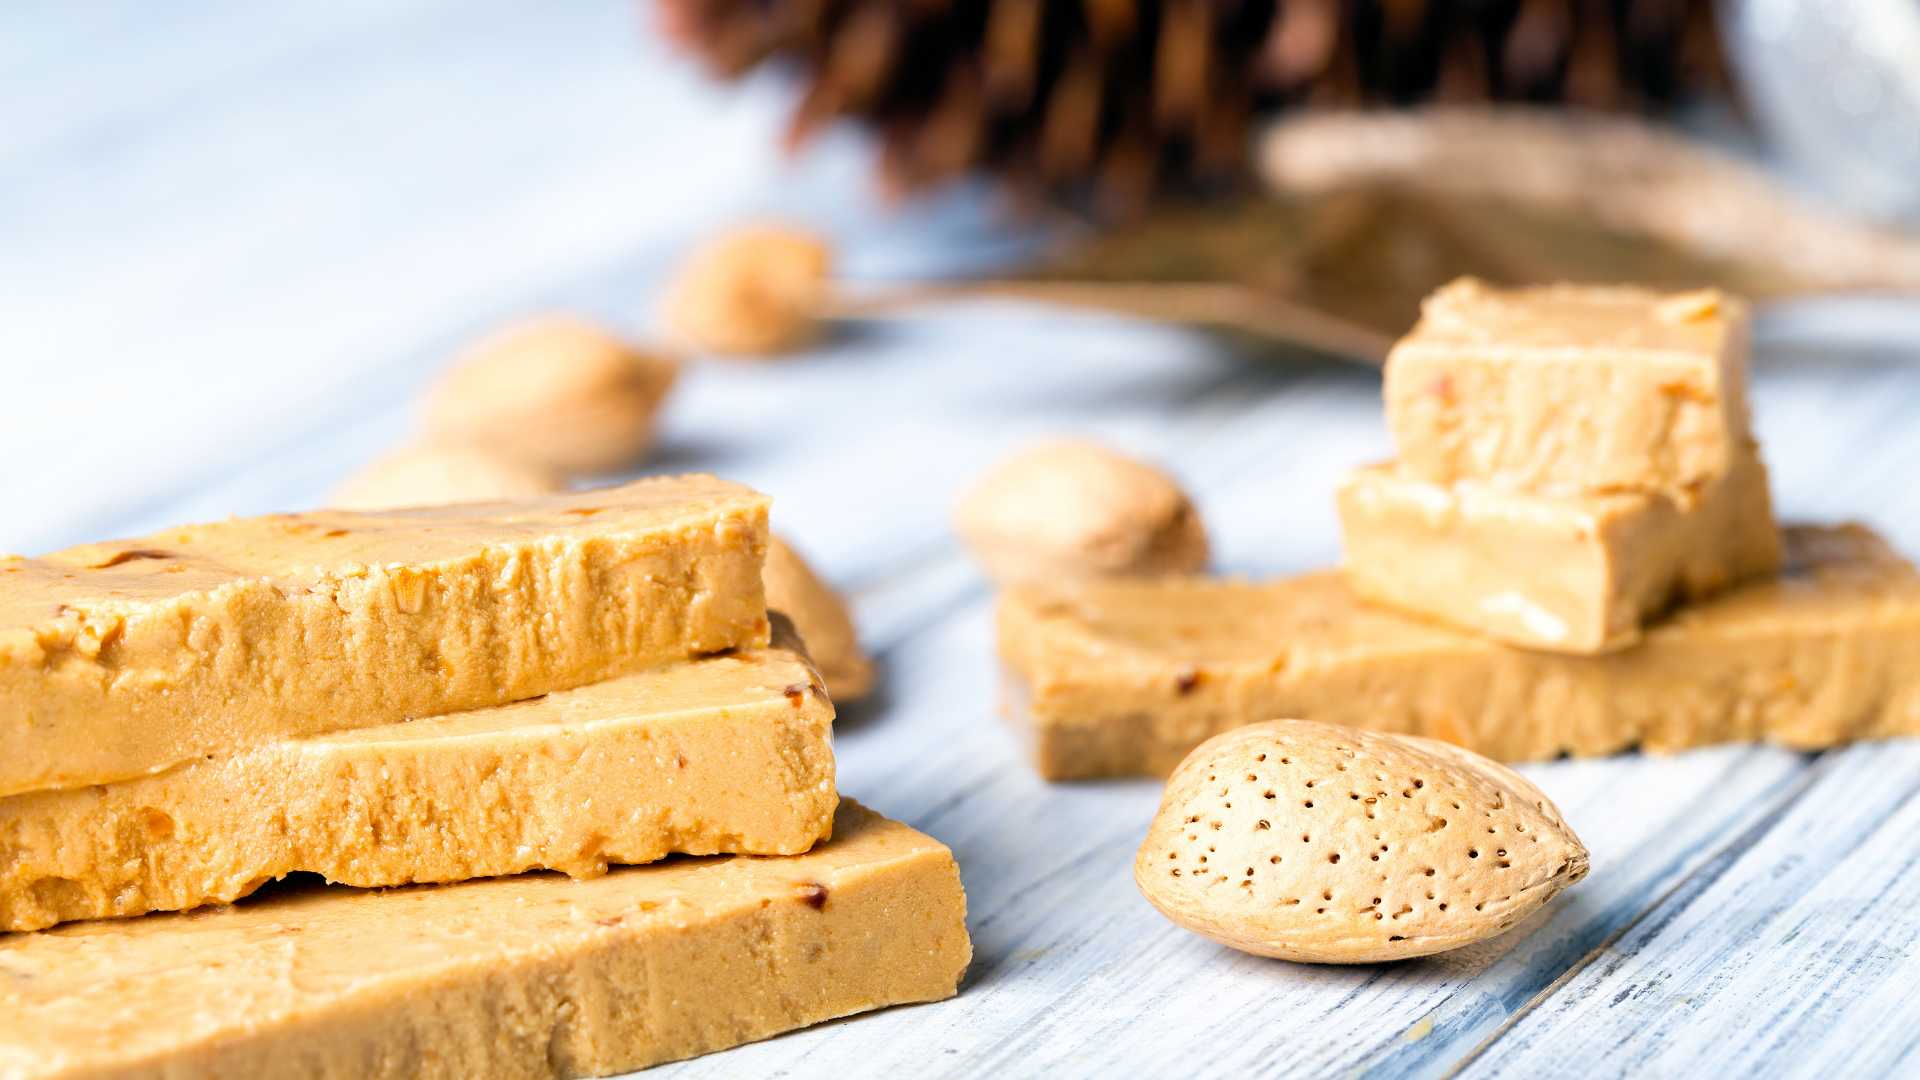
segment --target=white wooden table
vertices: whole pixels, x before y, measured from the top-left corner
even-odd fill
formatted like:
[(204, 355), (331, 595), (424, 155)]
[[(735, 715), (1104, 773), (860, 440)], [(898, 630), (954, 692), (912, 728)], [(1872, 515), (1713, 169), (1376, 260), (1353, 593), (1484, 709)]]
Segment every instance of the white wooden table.
[[(777, 524), (850, 592), (887, 675), (876, 700), (843, 710), (839, 742), (843, 790), (952, 844), (964, 868), (977, 960), (957, 1000), (852, 1019), (661, 1070), (689, 1076), (796, 1075), (1861, 1075), (1920, 1072), (1920, 744), (1880, 744), (1813, 756), (1749, 747), (1527, 767), (1593, 848), (1592, 876), (1507, 938), (1427, 962), (1347, 969), (1291, 966), (1238, 955), (1170, 927), (1130, 885), (1130, 859), (1158, 796), (1152, 781), (1050, 786), (1035, 779), (995, 715), (989, 593), (945, 528), (952, 495), (993, 458), (1043, 433), (1088, 432), (1172, 466), (1193, 485), (1228, 571), (1295, 572), (1337, 557), (1330, 490), (1342, 469), (1385, 453), (1374, 376), (1354, 368), (1249, 366), (1199, 337), (1160, 327), (1018, 306), (981, 306), (870, 328), (784, 365), (698, 367), (679, 388), (654, 470), (714, 470), (775, 494)], [(559, 304), (643, 330), (656, 289), (683, 246), (719, 224), (762, 213), (800, 217), (835, 233), (857, 278), (896, 278), (985, 266), (1014, 248), (975, 193), (889, 215), (854, 197), (866, 174), (858, 144), (840, 139), (787, 172), (770, 149), (781, 118), (776, 84), (717, 93), (642, 33), (625, 3), (520, 6), (486, 2), (148, 5), (130, 3), (16, 4), (0, 20), (0, 463), (0, 549), (31, 552), (186, 520), (302, 507), (407, 431), (409, 400), (456, 343), (506, 317)], [(1920, 554), (1920, 319), (1886, 312), (1820, 323), (1764, 348), (1756, 404), (1783, 514), (1802, 519), (1864, 518)]]

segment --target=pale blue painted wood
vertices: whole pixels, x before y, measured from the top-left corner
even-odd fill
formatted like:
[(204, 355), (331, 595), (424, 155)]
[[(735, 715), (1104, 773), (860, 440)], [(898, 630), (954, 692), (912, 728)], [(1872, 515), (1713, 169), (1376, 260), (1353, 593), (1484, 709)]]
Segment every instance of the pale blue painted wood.
[[(1911, 747), (1865, 748), (1820, 758), (1749, 748), (1529, 767), (1594, 849), (1593, 877), (1511, 937), (1446, 958), (1382, 969), (1314, 970), (1240, 957), (1173, 929), (1139, 901), (1127, 872), (1158, 792), (1150, 781), (1049, 787), (1035, 779), (995, 712), (988, 592), (946, 528), (953, 495), (998, 455), (1046, 433), (1090, 433), (1169, 464), (1192, 485), (1227, 572), (1295, 572), (1338, 557), (1331, 491), (1343, 469), (1386, 454), (1374, 376), (1351, 368), (1247, 365), (1205, 338), (1167, 328), (1006, 303), (949, 306), (903, 322), (870, 325), (786, 364), (693, 366), (673, 399), (653, 470), (714, 469), (774, 493), (777, 524), (850, 592), (887, 675), (876, 700), (845, 710), (838, 741), (845, 790), (953, 844), (970, 892), (979, 962), (958, 1000), (846, 1021), (662, 1070), (659, 1075), (1265, 1074), (1644, 1071), (1911, 1071), (1913, 916)], [(638, 28), (629, 4), (369, 3), (284, 10), (247, 5), (38, 5), (10, 10), (0, 33), (0, 454), (0, 550), (35, 550), (182, 521), (317, 504), (345, 474), (407, 434), (413, 394), (463, 340), (513, 314), (562, 305), (644, 332), (657, 288), (687, 244), (724, 222), (783, 212), (828, 228), (845, 248), (852, 277), (877, 281), (989, 266), (1019, 247), (978, 191), (895, 213), (855, 198), (866, 168), (859, 143), (842, 137), (786, 172), (769, 149), (782, 104), (774, 81), (718, 94)], [(1786, 517), (1868, 519), (1920, 554), (1920, 331), (1910, 313), (1775, 319), (1756, 388), (1759, 424)]]
[(1810, 767), (1806, 790), (1721, 853), (1527, 1016), (1464, 1072), (1469, 1076), (1530, 1076), (1555, 1062), (1582, 1061), (1589, 1076), (1672, 1075), (1809, 1076), (1912, 1074), (1920, 1044), (1913, 989), (1920, 977), (1920, 857), (1913, 840), (1920, 826), (1920, 746), (1908, 742), (1831, 752)]

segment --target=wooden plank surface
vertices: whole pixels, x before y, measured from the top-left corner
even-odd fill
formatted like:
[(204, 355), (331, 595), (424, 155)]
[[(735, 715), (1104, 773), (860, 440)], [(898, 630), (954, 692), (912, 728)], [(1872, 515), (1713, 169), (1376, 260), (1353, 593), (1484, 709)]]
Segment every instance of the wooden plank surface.
[[(1386, 454), (1373, 375), (1336, 366), (1250, 366), (1207, 339), (1160, 326), (993, 303), (867, 326), (785, 364), (696, 366), (676, 393), (652, 471), (711, 469), (774, 493), (777, 525), (850, 592), (885, 675), (875, 700), (843, 710), (838, 745), (844, 790), (951, 843), (962, 863), (979, 959), (956, 1001), (853, 1019), (661, 1070), (668, 1075), (1379, 1075), (1868, 1074), (1913, 1071), (1920, 1023), (1913, 844), (1920, 757), (1911, 745), (1869, 746), (1816, 757), (1754, 747), (1527, 767), (1594, 850), (1593, 875), (1508, 938), (1440, 958), (1394, 966), (1318, 970), (1243, 957), (1171, 928), (1132, 889), (1130, 860), (1159, 793), (1151, 781), (1045, 785), (995, 716), (989, 592), (946, 528), (952, 496), (995, 457), (1047, 433), (1087, 433), (1166, 463), (1192, 485), (1227, 573), (1293, 573), (1337, 558), (1331, 491), (1343, 469)], [(782, 101), (772, 80), (717, 94), (640, 30), (628, 5), (362, 4), (285, 11), (205, 3), (162, 14), (143, 5), (32, 5), (0, 43), (0, 386), (0, 550), (34, 551), (180, 521), (315, 505), (347, 472), (407, 434), (412, 396), (458, 342), (510, 315), (561, 305), (644, 330), (658, 286), (687, 242), (722, 223), (770, 213), (797, 216), (833, 231), (856, 278), (885, 279), (985, 266), (1021, 245), (975, 191), (893, 213), (858, 199), (864, 151), (842, 137), (785, 173), (769, 149)], [(1892, 311), (1871, 322), (1817, 313), (1774, 322), (1757, 387), (1758, 422), (1785, 516), (1866, 519), (1920, 554), (1920, 320)]]

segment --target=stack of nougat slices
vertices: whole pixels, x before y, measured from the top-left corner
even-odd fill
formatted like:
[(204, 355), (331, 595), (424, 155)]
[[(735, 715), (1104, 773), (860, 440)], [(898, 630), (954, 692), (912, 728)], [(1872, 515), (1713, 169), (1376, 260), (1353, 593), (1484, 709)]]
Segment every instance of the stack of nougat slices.
[(1397, 460), (1356, 470), (1339, 491), (1345, 567), (1266, 583), (1195, 578), (1011, 590), (997, 610), (1007, 710), (1028, 738), (1039, 772), (1054, 780), (1168, 772), (1200, 742), (1226, 729), (1285, 716), (1438, 738), (1508, 761), (1758, 740), (1811, 749), (1857, 739), (1920, 733), (1920, 574), (1871, 531), (1856, 525), (1777, 528), (1748, 409), (1749, 319), (1745, 303), (1712, 290), (1667, 295), (1629, 287), (1554, 286), (1500, 290), (1466, 279), (1436, 292), (1386, 365), (1385, 400)]
[(125, 1074), (464, 1076), (484, 1073), (602, 1075), (699, 1054), (866, 1009), (951, 996), (971, 955), (958, 870), (944, 845), (837, 796), (832, 745), (833, 704), (789, 625), (764, 605), (768, 499), (716, 478), (688, 475), (525, 501), (371, 513), (325, 512), (228, 521), (0, 563), (0, 986), (0, 1075), (29, 1077)]
[(1705, 599), (1744, 581), (1778, 574), (1783, 550), (1748, 413), (1749, 317), (1745, 303), (1712, 290), (1668, 296), (1630, 287), (1553, 286), (1503, 291), (1463, 278), (1427, 298), (1419, 324), (1391, 352), (1385, 377), (1386, 414), (1398, 458), (1351, 474), (1339, 497), (1349, 583), (1366, 598), (1516, 646), (1585, 655), (1615, 652), (1639, 642), (1645, 624), (1680, 603)]

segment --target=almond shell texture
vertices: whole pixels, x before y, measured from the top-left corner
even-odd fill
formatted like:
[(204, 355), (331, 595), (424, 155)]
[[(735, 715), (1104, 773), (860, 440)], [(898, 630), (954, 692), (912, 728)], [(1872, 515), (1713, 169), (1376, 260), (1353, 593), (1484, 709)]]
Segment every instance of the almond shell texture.
[(1378, 962), (1439, 953), (1497, 935), (1517, 924), (1587, 872), (1589, 854), (1545, 794), (1513, 770), (1447, 742), (1283, 719), (1239, 728), (1202, 743), (1174, 771), (1135, 863), (1135, 881), (1149, 902), (1178, 925), (1242, 951), (1295, 961), (1330, 963)]

